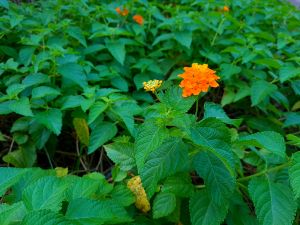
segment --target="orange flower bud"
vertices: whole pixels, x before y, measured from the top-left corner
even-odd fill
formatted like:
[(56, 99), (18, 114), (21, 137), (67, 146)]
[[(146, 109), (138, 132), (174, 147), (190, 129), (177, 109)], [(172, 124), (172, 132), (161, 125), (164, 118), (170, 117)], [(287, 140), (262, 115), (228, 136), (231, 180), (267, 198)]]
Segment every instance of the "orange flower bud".
[(140, 25), (142, 25), (144, 21), (144, 18), (140, 15), (136, 14), (138, 15), (134, 15), (133, 18), (133, 20)]

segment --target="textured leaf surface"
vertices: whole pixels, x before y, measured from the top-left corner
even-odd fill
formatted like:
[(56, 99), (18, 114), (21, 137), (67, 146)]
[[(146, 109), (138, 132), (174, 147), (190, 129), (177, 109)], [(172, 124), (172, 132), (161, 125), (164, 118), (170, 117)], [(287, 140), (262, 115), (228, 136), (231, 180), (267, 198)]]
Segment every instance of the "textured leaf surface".
[(21, 115), (26, 116), (33, 116), (33, 114), (30, 105), (29, 99), (27, 97), (23, 97), (17, 100), (11, 101), (11, 103), (9, 105), (9, 109), (14, 112)]
[(32, 210), (48, 209), (56, 212), (61, 209), (62, 202), (65, 197), (65, 190), (67, 189), (67, 185), (58, 178), (50, 176), (45, 176), (30, 185), (24, 189), (22, 199), (27, 209), (31, 211)]
[(104, 112), (108, 105), (106, 105), (108, 104), (101, 101), (94, 103), (91, 107), (89, 113), (88, 119), (88, 123), (90, 124), (97, 119), (98, 116), (103, 112)]
[(3, 167), (1, 168), (0, 169), (0, 175), (1, 173), (0, 180), (0, 196), (1, 196), (5, 193), (7, 189), (16, 183), (21, 179), (22, 175), (23, 175), (28, 171), (25, 169), (9, 168)]
[(93, 129), (91, 133), (89, 146), (88, 148), (88, 152), (89, 154), (94, 152), (95, 151), (106, 142), (113, 138), (116, 134), (117, 132), (117, 128), (115, 124), (107, 122), (105, 122), (100, 124), (99, 124)]
[(293, 190), (295, 197), (298, 198), (300, 197), (300, 152), (297, 152), (293, 154), (292, 159), (292, 164), (289, 170), (289, 175), (291, 186)]
[(117, 41), (106, 41), (106, 46), (109, 51), (112, 55), (119, 63), (123, 65), (125, 58), (126, 52), (124, 43), (120, 42), (122, 41), (115, 42)]
[(36, 119), (39, 123), (44, 125), (47, 128), (57, 135), (59, 135), (61, 131), (62, 125), (62, 113), (59, 109), (55, 109), (53, 108), (46, 111), (42, 112), (36, 114)]
[(156, 189), (157, 182), (162, 179), (175, 174), (175, 173), (180, 172), (187, 170), (188, 166), (188, 154), (186, 145), (182, 141), (181, 139), (175, 138), (169, 138), (158, 148), (151, 153), (147, 158), (145, 163), (145, 167), (142, 169), (140, 174), (142, 179), (143, 185), (149, 198), (152, 196)]
[(263, 80), (259, 80), (254, 82), (251, 87), (251, 98), (252, 106), (258, 105), (263, 100), (277, 89), (277, 86), (268, 82)]
[(67, 225), (71, 223), (66, 221), (63, 216), (63, 215), (53, 212), (49, 210), (37, 210), (39, 211), (34, 211), (27, 214), (23, 220), (22, 223), (22, 225), (60, 225)]
[(108, 156), (114, 163), (119, 165), (120, 169), (124, 171), (127, 171), (131, 169), (135, 166), (134, 149), (134, 145), (131, 143), (119, 143), (117, 142), (112, 144), (106, 145), (104, 147), (106, 151)]
[(26, 213), (26, 209), (23, 203), (24, 202), (18, 202), (10, 205), (6, 204), (0, 204), (0, 224), (3, 225), (9, 225), (13, 223), (19, 223), (23, 218)]
[(195, 156), (194, 161), (194, 167), (199, 175), (204, 179), (207, 190), (211, 195), (211, 199), (217, 204), (221, 204), (228, 199), (229, 199), (232, 194), (235, 187), (235, 178), (226, 167), (220, 159), (210, 152), (201, 151)]
[(188, 197), (193, 193), (194, 189), (194, 187), (191, 181), (189, 174), (181, 174), (181, 173), (167, 178), (164, 183), (162, 187), (162, 192), (172, 193), (176, 195), (177, 196), (184, 197)]
[(137, 165), (139, 171), (144, 167), (144, 163), (149, 154), (161, 145), (164, 140), (168, 135), (168, 131), (165, 127), (157, 125), (152, 121), (147, 121), (142, 125), (141, 125), (136, 138), (135, 147), (135, 157)]
[(74, 118), (73, 120), (73, 124), (76, 131), (76, 133), (81, 143), (82, 143), (87, 146), (89, 145), (89, 137), (90, 139), (89, 129), (86, 120), (83, 118)]
[(190, 207), (190, 215), (192, 223), (192, 225), (220, 225), (225, 218), (228, 208), (228, 203), (224, 202), (220, 205), (215, 204), (210, 197), (209, 192), (208, 194), (205, 190), (195, 193), (194, 195), (190, 200), (189, 209)]
[(123, 185), (119, 185), (115, 186), (111, 193), (112, 199), (114, 200), (123, 206), (128, 206), (132, 204), (136, 201), (136, 199), (132, 192), (131, 192), (127, 186)]
[(70, 202), (66, 214), (67, 218), (82, 224), (103, 224), (108, 222), (111, 223), (129, 222), (131, 220), (124, 208), (112, 200), (103, 200), (95, 201), (97, 200), (80, 199), (75, 199)]
[(286, 148), (284, 138), (278, 133), (271, 131), (263, 131), (265, 132), (260, 132), (242, 137), (238, 140), (242, 143), (256, 146), (261, 148), (265, 148), (265, 149), (282, 158), (285, 158), (286, 152), (285, 154)]
[(176, 205), (176, 198), (174, 194), (170, 193), (159, 193), (155, 198), (153, 204), (153, 218), (155, 219), (167, 216), (168, 215), (175, 209)]
[(275, 183), (269, 180), (263, 179), (252, 179), (249, 184), (249, 192), (250, 196), (254, 203), (256, 213), (261, 225), (291, 225), (295, 215), (296, 211), (297, 205), (293, 197), (292, 192), (289, 187), (279, 183)]
[(68, 64), (64, 64), (58, 67), (58, 71), (63, 77), (68, 79), (79, 85), (81, 87), (86, 87), (87, 85), (86, 76), (84, 73), (82, 66), (79, 65), (75, 63), (66, 63)]

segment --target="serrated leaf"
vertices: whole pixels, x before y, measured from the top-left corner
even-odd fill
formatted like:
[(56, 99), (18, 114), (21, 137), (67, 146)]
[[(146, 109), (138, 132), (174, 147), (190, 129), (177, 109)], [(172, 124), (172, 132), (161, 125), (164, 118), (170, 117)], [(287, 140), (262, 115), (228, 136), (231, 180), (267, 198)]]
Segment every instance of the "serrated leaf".
[(82, 102), (86, 99), (82, 96), (80, 95), (76, 95), (74, 96), (66, 96), (62, 98), (61, 110), (64, 110), (74, 108), (81, 106)]
[(164, 93), (160, 93), (159, 96), (160, 101), (168, 107), (181, 113), (184, 113), (188, 111), (192, 106), (196, 100), (196, 97), (194, 96), (187, 98), (183, 98), (182, 95), (182, 89), (178, 87), (171, 87)]
[(162, 192), (171, 193), (175, 194), (176, 196), (185, 197), (190, 197), (194, 190), (194, 187), (191, 181), (189, 174), (177, 174), (174, 176), (168, 177), (165, 181), (161, 189)]
[(26, 97), (19, 98), (21, 99), (11, 101), (9, 105), (9, 109), (14, 112), (21, 115), (26, 116), (33, 116), (32, 109), (31, 111), (31, 106), (28, 98)]
[(300, 124), (300, 113), (298, 112), (287, 112), (289, 113), (285, 113), (285, 118), (286, 116), (284, 123), (284, 127), (297, 126), (299, 126)]
[(289, 169), (289, 175), (290, 183), (294, 193), (296, 199), (298, 199), (300, 196), (300, 152), (297, 152), (292, 155), (292, 164), (290, 168)]
[(19, 53), (19, 57), (18, 61), (19, 63), (25, 65), (23, 66), (28, 66), (30, 64), (32, 56), (36, 48), (37, 47), (33, 47), (29, 46), (31, 47), (25, 47), (21, 49)]
[(15, 168), (1, 167), (0, 170), (0, 175), (1, 173), (0, 180), (0, 196), (2, 196), (7, 190), (9, 188), (16, 183), (21, 179), (22, 175), (23, 175), (28, 171), (25, 169), (19, 169)]
[(37, 211), (29, 212), (24, 218), (22, 222), (22, 225), (65, 225), (71, 224), (62, 216), (64, 215), (54, 212), (53, 212), (50, 210), (39, 210)]
[(74, 118), (73, 120), (73, 124), (77, 135), (81, 143), (82, 143), (87, 146), (89, 145), (89, 140), (90, 136), (89, 129), (88, 125), (85, 119), (83, 118)]
[(165, 127), (160, 125), (156, 125), (153, 121), (147, 121), (142, 125), (141, 125), (139, 129), (136, 137), (135, 146), (135, 157), (138, 170), (141, 171), (141, 170), (144, 166), (145, 161), (149, 154), (154, 150), (160, 146), (164, 140), (164, 139), (168, 137), (168, 131)]
[(243, 144), (257, 146), (255, 147), (263, 148), (282, 158), (285, 158), (286, 154), (285, 152), (286, 150), (285, 142), (283, 137), (278, 133), (271, 131), (265, 131), (263, 132), (259, 132), (257, 133), (244, 136), (239, 139), (239, 142)]
[(32, 98), (43, 98), (49, 96), (55, 97), (61, 94), (60, 91), (57, 90), (53, 88), (46, 86), (40, 86), (38, 87), (37, 87), (33, 89), (32, 90)]
[(65, 198), (65, 192), (68, 186), (58, 178), (53, 176), (46, 176), (41, 178), (35, 182), (26, 187), (23, 192), (22, 199), (26, 208), (30, 211), (35, 210), (48, 209), (57, 212), (62, 208), (62, 202)]
[(250, 106), (254, 106), (257, 105), (267, 97), (277, 90), (277, 86), (266, 81), (262, 80), (258, 80), (253, 83), (251, 87), (251, 99), (252, 105)]
[(280, 61), (275, 59), (269, 58), (265, 58), (261, 59), (258, 59), (254, 61), (257, 64), (269, 67), (269, 68), (273, 68), (278, 69), (281, 67)]
[(260, 224), (265, 225), (291, 225), (295, 215), (296, 211), (297, 205), (293, 197), (292, 192), (289, 187), (279, 183), (275, 183), (269, 180), (265, 179), (254, 179), (249, 182), (249, 186), (248, 188), (250, 196), (254, 203), (256, 214), (259, 220)]
[(111, 40), (107, 40), (106, 42), (106, 46), (108, 50), (112, 55), (119, 63), (123, 65), (124, 63), (126, 52), (125, 48), (125, 44), (120, 40), (119, 41)]
[(227, 168), (222, 161), (222, 160), (210, 152), (201, 151), (195, 156), (194, 161), (194, 167), (197, 173), (202, 177), (213, 202), (220, 205), (224, 202), (231, 197), (235, 187), (235, 178)]
[(96, 126), (91, 132), (90, 141), (88, 149), (88, 154), (90, 154), (97, 150), (97, 149), (105, 143), (113, 138), (117, 133), (117, 128), (115, 124), (107, 122), (103, 122), (103, 123), (96, 125)]
[(36, 114), (36, 119), (38, 123), (42, 124), (47, 128), (53, 132), (54, 134), (59, 135), (61, 131), (62, 125), (62, 113), (59, 109), (51, 108), (53, 109), (49, 109), (43, 112), (41, 112)]
[(190, 48), (192, 41), (192, 35), (193, 37), (192, 31), (185, 30), (183, 31), (179, 31), (174, 33), (174, 37), (177, 42), (184, 46), (188, 48)]
[(188, 156), (187, 147), (180, 138), (167, 138), (163, 144), (150, 153), (145, 162), (145, 166), (141, 170), (140, 174), (144, 188), (149, 198), (153, 195), (156, 189), (157, 183), (162, 179), (175, 174), (175, 173), (182, 172), (186, 171), (189, 166), (188, 163)]
[(45, 83), (50, 83), (50, 79), (49, 76), (48, 76), (44, 74), (38, 73), (34, 73), (36, 74), (31, 74), (27, 76), (22, 80), (22, 84), (27, 87), (29, 87), (35, 85), (39, 85)]
[(220, 159), (229, 172), (234, 178), (234, 164), (233, 153), (231, 149), (231, 135), (227, 127), (219, 120), (212, 118), (208, 118), (194, 125), (190, 129), (189, 134), (192, 140), (197, 146), (199, 148), (210, 152)]
[(25, 144), (25, 145), (20, 146), (19, 149), (14, 151), (10, 152), (3, 157), (3, 161), (7, 163), (9, 163), (16, 167), (24, 168), (28, 167), (32, 167), (35, 162), (37, 155), (36, 157), (36, 152), (34, 146), (28, 145)]
[(112, 223), (114, 224), (123, 222), (123, 223), (132, 221), (131, 220), (126, 211), (123, 207), (112, 200), (91, 200), (78, 198), (73, 200), (69, 203), (68, 208), (66, 213), (66, 217), (72, 221), (87, 225), (92, 224), (98, 224), (98, 225), (106, 223)]
[(176, 198), (174, 194), (170, 193), (159, 193), (155, 198), (153, 204), (153, 218), (156, 219), (167, 216), (172, 213), (176, 206)]
[(69, 63), (61, 65), (58, 68), (58, 73), (62, 75), (63, 77), (72, 81), (78, 85), (83, 88), (87, 86), (86, 76), (84, 73), (83, 67), (75, 63)]
[(134, 167), (135, 166), (134, 149), (134, 145), (131, 143), (120, 143), (116, 142), (108, 145), (105, 145), (104, 148), (105, 149), (108, 156), (114, 163), (119, 165), (120, 169), (124, 171), (128, 171)]
[(204, 109), (204, 115), (203, 119), (210, 118), (216, 118), (224, 122), (225, 123), (233, 125), (238, 128), (242, 121), (241, 119), (230, 119), (225, 112), (221, 106), (217, 104), (210, 102), (205, 102)]
[(220, 69), (221, 69), (220, 74), (221, 79), (229, 79), (234, 75), (239, 74), (241, 71), (241, 67), (231, 64), (221, 64)]
[(279, 78), (281, 83), (282, 83), (295, 77), (299, 77), (300, 75), (300, 68), (297, 68), (293, 66), (289, 65), (290, 66), (285, 66), (280, 69), (279, 74)]
[(107, 109), (108, 105), (107, 103), (100, 101), (98, 102), (96, 102), (90, 107), (89, 112), (88, 120), (88, 124), (90, 124), (95, 121), (96, 118)]
[(82, 31), (80, 27), (70, 27), (67, 29), (67, 33), (72, 37), (79, 41), (84, 47), (87, 47), (87, 45), (84, 35), (83, 36)]
[(3, 225), (17, 224), (21, 222), (24, 216), (27, 212), (23, 202), (18, 202), (10, 205), (6, 204), (0, 204), (0, 224)]
[(113, 200), (114, 200), (123, 206), (128, 206), (134, 203), (136, 199), (132, 192), (131, 192), (127, 186), (123, 185), (119, 185), (115, 186), (111, 193), (111, 196)]
[(227, 201), (223, 202), (222, 205), (218, 205), (211, 199), (210, 194), (206, 192), (206, 190), (196, 192), (193, 197), (190, 200), (189, 209), (190, 207), (190, 214), (192, 225), (220, 225), (224, 220), (226, 216), (228, 208), (229, 206)]

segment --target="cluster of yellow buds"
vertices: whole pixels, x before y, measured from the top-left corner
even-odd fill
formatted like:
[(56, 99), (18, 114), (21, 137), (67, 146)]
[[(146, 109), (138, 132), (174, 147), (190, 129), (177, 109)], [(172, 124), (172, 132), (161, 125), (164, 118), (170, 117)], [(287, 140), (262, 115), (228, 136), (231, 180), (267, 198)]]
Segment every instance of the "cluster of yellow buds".
[(147, 82), (143, 82), (144, 89), (147, 91), (152, 91), (154, 93), (156, 89), (157, 89), (161, 86), (162, 82), (162, 80), (150, 80)]
[(141, 179), (140, 176), (135, 176), (130, 179), (127, 184), (127, 187), (132, 191), (136, 198), (136, 200), (135, 204), (138, 209), (145, 213), (149, 211), (151, 209), (150, 204), (147, 197), (146, 193), (142, 185)]

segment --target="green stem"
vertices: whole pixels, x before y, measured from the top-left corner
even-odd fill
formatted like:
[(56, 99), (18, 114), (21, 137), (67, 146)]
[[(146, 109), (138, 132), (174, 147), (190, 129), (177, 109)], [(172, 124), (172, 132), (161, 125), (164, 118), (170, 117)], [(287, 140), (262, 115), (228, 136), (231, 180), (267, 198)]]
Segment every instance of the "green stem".
[(220, 33), (222, 26), (225, 21), (225, 17), (223, 17), (219, 24), (219, 25), (215, 34), (211, 42), (211, 46), (213, 46), (215, 43), (216, 39), (218, 35), (218, 33)]
[(244, 177), (237, 179), (238, 182), (245, 181), (247, 181), (255, 177), (258, 177), (266, 174), (267, 173), (277, 171), (283, 169), (291, 164), (291, 162), (287, 162), (287, 163), (274, 167), (273, 167), (269, 169), (264, 170), (258, 173), (245, 177)]

